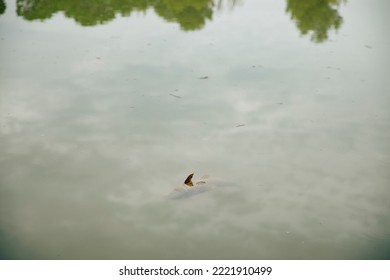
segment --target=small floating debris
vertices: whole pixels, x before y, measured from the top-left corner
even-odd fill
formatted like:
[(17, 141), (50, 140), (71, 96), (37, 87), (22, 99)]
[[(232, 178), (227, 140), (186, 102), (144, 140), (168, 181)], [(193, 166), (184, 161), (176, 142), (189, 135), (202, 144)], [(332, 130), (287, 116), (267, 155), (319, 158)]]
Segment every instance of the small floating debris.
[(100, 60), (102, 58), (100, 57), (96, 57), (96, 59)]
[(365, 45), (366, 48), (372, 49), (372, 46), (370, 45)]
[(327, 66), (327, 69), (338, 70), (342, 70), (340, 69), (342, 68), (338, 67)]
[(244, 124), (240, 124), (236, 125), (236, 127), (242, 127), (246, 125)]
[(200, 77), (199, 79), (208, 79), (210, 77), (206, 76), (202, 76), (204, 77)]
[(177, 95), (170, 93), (172, 94), (168, 94), (171, 96), (177, 98), (181, 98), (181, 96)]

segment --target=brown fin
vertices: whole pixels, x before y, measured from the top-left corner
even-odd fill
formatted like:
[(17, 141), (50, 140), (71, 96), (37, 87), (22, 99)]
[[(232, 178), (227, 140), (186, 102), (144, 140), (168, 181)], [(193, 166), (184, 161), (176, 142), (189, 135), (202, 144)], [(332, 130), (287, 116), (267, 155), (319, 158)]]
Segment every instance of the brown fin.
[(189, 175), (186, 179), (184, 183), (185, 184), (188, 186), (192, 186), (191, 187), (193, 186), (192, 178), (194, 174), (193, 173)]

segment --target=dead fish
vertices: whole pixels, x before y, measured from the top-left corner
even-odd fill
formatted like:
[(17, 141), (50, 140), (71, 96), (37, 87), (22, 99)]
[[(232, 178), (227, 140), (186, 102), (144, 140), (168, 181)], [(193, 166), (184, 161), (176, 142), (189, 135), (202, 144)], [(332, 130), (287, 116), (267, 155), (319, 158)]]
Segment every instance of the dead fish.
[(199, 194), (210, 191), (216, 188), (223, 187), (231, 187), (235, 188), (239, 185), (225, 180), (212, 177), (208, 175), (204, 175), (198, 180), (193, 180), (194, 173), (190, 173), (182, 185), (173, 189), (168, 195), (168, 198), (173, 199), (177, 199), (188, 198), (193, 196)]
[(209, 191), (215, 188), (215, 184), (211, 181), (208, 175), (203, 176), (198, 180), (193, 180), (192, 181), (194, 173), (193, 173), (189, 175), (188, 175), (186, 179), (182, 185), (178, 187), (175, 188), (172, 192), (168, 194), (168, 197), (172, 199), (178, 199), (190, 197), (194, 195)]

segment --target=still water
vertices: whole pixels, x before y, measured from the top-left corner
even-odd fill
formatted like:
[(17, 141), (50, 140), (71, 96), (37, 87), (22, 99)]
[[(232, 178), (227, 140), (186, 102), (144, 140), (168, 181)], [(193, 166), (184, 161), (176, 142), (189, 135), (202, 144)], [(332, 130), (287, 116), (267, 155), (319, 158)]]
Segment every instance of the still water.
[[(0, 258), (5, 259), (390, 259), (390, 71), (389, 0), (193, 0), (75, 1), (0, 0)], [(168, 195), (192, 173), (198, 182), (206, 181), (211, 187), (201, 192), (173, 199)]]

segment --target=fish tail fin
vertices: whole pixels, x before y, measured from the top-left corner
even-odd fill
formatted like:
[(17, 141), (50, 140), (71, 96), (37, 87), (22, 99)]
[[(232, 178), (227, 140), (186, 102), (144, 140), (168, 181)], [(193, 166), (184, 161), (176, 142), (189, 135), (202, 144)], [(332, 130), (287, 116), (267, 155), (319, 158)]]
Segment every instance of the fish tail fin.
[(185, 185), (192, 187), (193, 185), (192, 178), (194, 174), (193, 173), (189, 175), (184, 182)]

